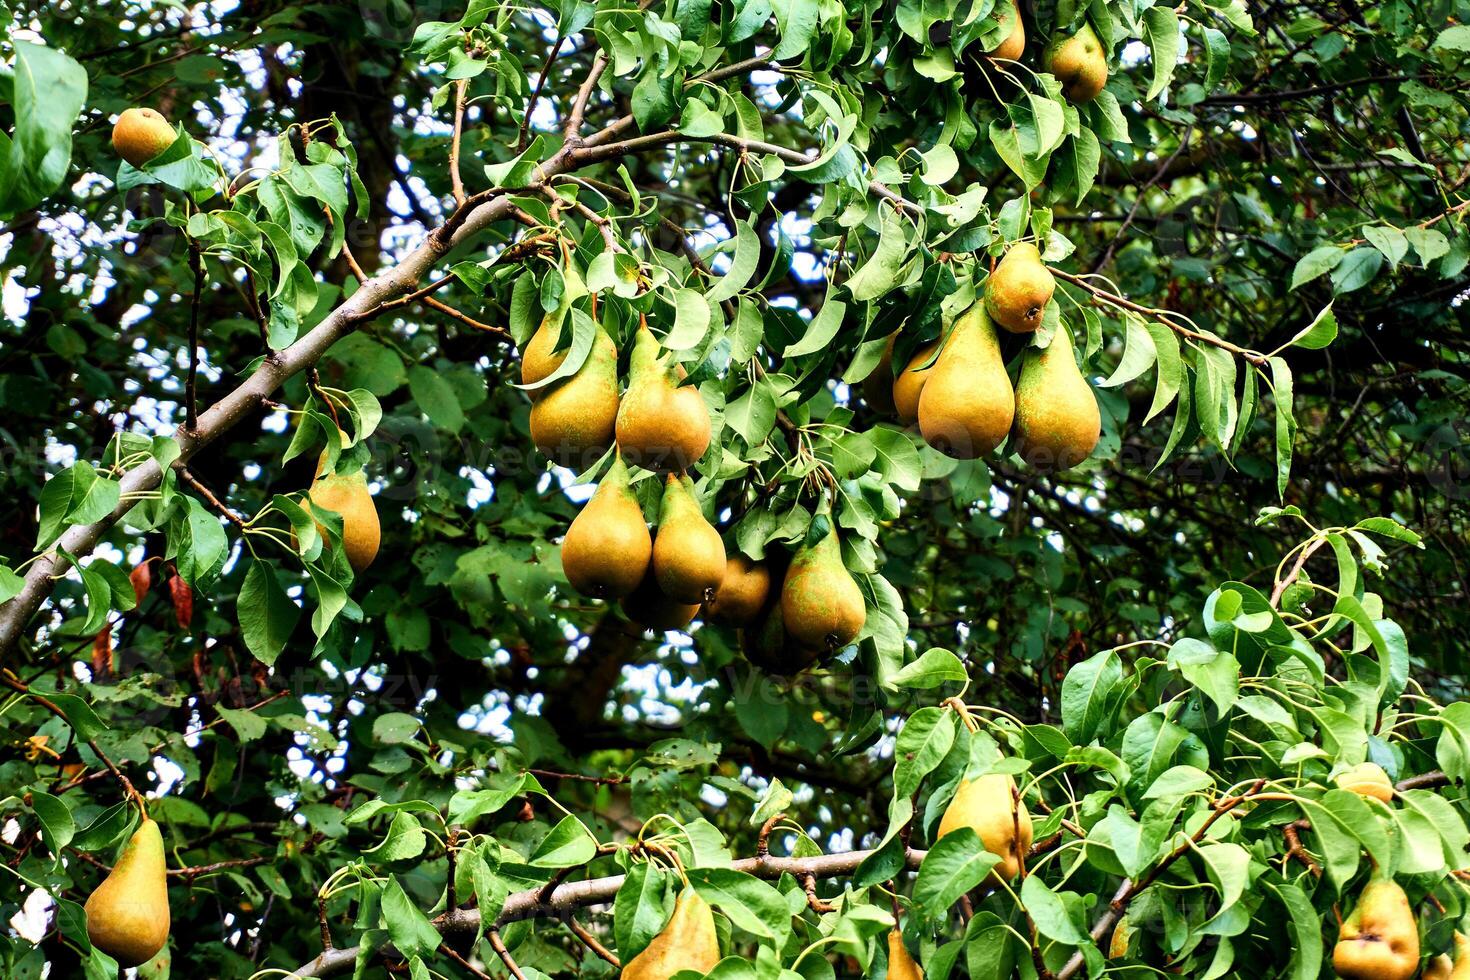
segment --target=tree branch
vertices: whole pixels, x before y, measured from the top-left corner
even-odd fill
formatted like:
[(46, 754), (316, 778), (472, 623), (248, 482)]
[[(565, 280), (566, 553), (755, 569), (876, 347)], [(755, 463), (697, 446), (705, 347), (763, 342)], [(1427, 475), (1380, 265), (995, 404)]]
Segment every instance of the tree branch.
[[(517, 892), (507, 898), (494, 926), (531, 918), (568, 916), (575, 908), (608, 903), (616, 896), (626, 876), (618, 875), (558, 885), (549, 895), (543, 895), (544, 887)], [(809, 858), (772, 857), (743, 859), (732, 863), (732, 869), (766, 880), (777, 880), (785, 873), (800, 879), (850, 876), (873, 851), (856, 851)], [(296, 978), (325, 977), (352, 970), (360, 951), (354, 948), (324, 950), (317, 958), (293, 971)], [(472, 936), (482, 927), (479, 911), (450, 909), (434, 920), (435, 927), (447, 938), (464, 935)], [(916, 870), (927, 852), (909, 849), (906, 856), (906, 868)]]

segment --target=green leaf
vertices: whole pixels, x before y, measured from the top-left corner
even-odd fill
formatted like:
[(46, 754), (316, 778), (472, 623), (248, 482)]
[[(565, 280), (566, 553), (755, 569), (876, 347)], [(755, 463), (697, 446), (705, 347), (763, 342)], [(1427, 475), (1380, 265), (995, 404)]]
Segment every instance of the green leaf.
[(914, 912), (922, 922), (944, 917), (959, 898), (978, 886), (990, 873), (999, 860), (998, 856), (989, 852), (971, 827), (960, 827), (937, 840), (926, 854), (918, 873), (913, 890)]
[(1337, 245), (1327, 245), (1316, 248), (1299, 260), (1293, 271), (1290, 289), (1295, 290), (1300, 286), (1333, 270), (1340, 264), (1347, 253)]
[(1310, 350), (1321, 349), (1330, 345), (1337, 338), (1338, 326), (1332, 304), (1330, 303), (1320, 311), (1310, 324), (1301, 330), (1286, 346), (1293, 346)]
[(1144, 33), (1152, 54), (1153, 66), (1152, 78), (1145, 99), (1151, 101), (1156, 99), (1171, 81), (1179, 57), (1182, 40), (1180, 35), (1178, 14), (1174, 8), (1156, 6), (1144, 11)]
[(579, 866), (592, 860), (597, 851), (597, 843), (582, 822), (572, 815), (567, 815), (560, 820), (537, 846), (528, 863), (532, 866), (558, 868)]
[(1375, 248), (1367, 246), (1360, 246), (1349, 251), (1332, 271), (1332, 280), (1336, 294), (1346, 294), (1357, 290), (1369, 284), (1378, 275), (1383, 263), (1383, 255)]
[(400, 953), (406, 956), (428, 956), (436, 952), (443, 938), (429, 920), (408, 897), (396, 877), (390, 876), (382, 891), (380, 927), (386, 929), (394, 945)]
[(1126, 315), (1125, 319), (1126, 331), (1126, 342), (1124, 354), (1116, 368), (1107, 379), (1099, 383), (1099, 387), (1117, 387), (1136, 379), (1156, 363), (1158, 356), (1154, 336), (1140, 316)]
[(758, 235), (748, 223), (742, 221), (735, 224), (735, 246), (734, 255), (729, 269), (705, 295), (709, 303), (720, 303), (732, 298), (746, 286), (757, 269), (760, 256), (760, 244)]
[(1293, 380), (1290, 366), (1283, 358), (1274, 356), (1269, 359), (1272, 375), (1272, 384), (1276, 409), (1276, 466), (1278, 495), (1283, 499), (1289, 482), (1294, 450), (1294, 441), (1297, 427), (1293, 410)]
[(88, 98), (88, 74), (77, 62), (57, 48), (12, 38), (14, 58), (6, 88), (15, 126), (10, 140), (0, 136), (0, 162), (0, 218), (7, 219), (21, 211), (38, 205), (58, 189), (65, 180), (71, 164), (73, 125)]
[(1112, 707), (1123, 683), (1123, 670), (1120, 658), (1111, 651), (1102, 651), (1070, 668), (1063, 682), (1061, 700), (1063, 729), (1074, 744), (1085, 744), (1103, 732), (1110, 716)]
[(63, 849), (74, 839), (76, 828), (71, 811), (62, 799), (44, 792), (33, 790), (29, 793), (30, 806), (40, 822), (42, 835), (50, 852), (59, 860)]
[(931, 689), (947, 683), (964, 683), (968, 678), (968, 674), (959, 658), (947, 650), (935, 648), (927, 651), (919, 657), (905, 666), (892, 677), (890, 683), (894, 688)]
[(701, 897), (727, 915), (735, 926), (778, 947), (783, 947), (790, 932), (791, 913), (781, 894), (769, 884), (750, 875), (727, 868), (694, 868), (687, 871), (689, 880)]
[(441, 373), (423, 365), (415, 365), (408, 370), (409, 387), (415, 401), (429, 419), (441, 428), (451, 432), (458, 432), (464, 425), (464, 414), (453, 387)]
[(873, 252), (848, 280), (847, 286), (855, 301), (870, 301), (885, 295), (897, 285), (900, 273), (908, 253), (907, 224), (894, 207), (878, 204), (880, 228), (879, 241)]
[(782, 356), (788, 358), (802, 356), (824, 350), (829, 346), (843, 323), (847, 308), (845, 304), (832, 298), (830, 292), (828, 297), (809, 324), (805, 333), (799, 340), (787, 346)]
[(301, 610), (288, 596), (279, 583), (274, 565), (260, 560), (251, 560), (237, 599), (237, 614), (244, 642), (251, 654), (268, 666), (274, 664), (300, 619)]

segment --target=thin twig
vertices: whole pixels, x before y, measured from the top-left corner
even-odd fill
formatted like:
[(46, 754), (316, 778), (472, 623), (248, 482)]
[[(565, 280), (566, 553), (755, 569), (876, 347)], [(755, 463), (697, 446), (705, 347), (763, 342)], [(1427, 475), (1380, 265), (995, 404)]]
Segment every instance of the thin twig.
[(226, 505), (199, 480), (185, 465), (176, 471), (182, 480), (201, 496), (224, 517), (232, 523), (243, 529), (246, 525), (245, 520)]
[(587, 948), (600, 958), (607, 962), (616, 969), (621, 969), (622, 965), (618, 958), (604, 946), (584, 927), (573, 917), (569, 915), (566, 920), (567, 927)]
[(455, 98), (452, 140), (449, 153), (449, 165), (453, 197), (457, 207), (464, 205), (466, 197), (460, 169), (460, 156), (465, 104), (465, 97), (468, 79), (460, 79), (455, 84)]
[(487, 938), (491, 946), (516, 980), (527, 980), (507, 949), (497, 930), (491, 928), (487, 933)]
[(442, 943), (438, 949), (467, 970), (475, 977), (481, 980), (494, 980), (490, 976), (472, 964), (468, 960), (446, 943)]
[(552, 47), (543, 65), (527, 105), (517, 137), (517, 150), (525, 149), (530, 124), (536, 105), (540, 98), (552, 66), (559, 54), (566, 39), (565, 35), (559, 35), (555, 43)]
[(186, 429), (193, 432), (197, 424), (197, 379), (199, 359), (199, 317), (204, 276), (204, 269), (199, 246), (191, 239), (189, 243), (189, 262), (194, 284), (190, 305), (189, 334), (189, 371), (186, 381)]

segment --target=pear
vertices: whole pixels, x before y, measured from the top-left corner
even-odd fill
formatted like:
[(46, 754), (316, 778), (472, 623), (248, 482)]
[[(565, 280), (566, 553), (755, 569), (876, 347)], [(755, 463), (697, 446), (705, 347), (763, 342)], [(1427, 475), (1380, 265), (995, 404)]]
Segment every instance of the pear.
[(629, 620), (647, 630), (662, 632), (670, 630), (681, 630), (688, 626), (700, 608), (699, 603), (681, 603), (665, 595), (659, 586), (651, 565), (647, 573), (632, 592), (622, 599), (621, 608)]
[(784, 578), (781, 596), (782, 616), (786, 632), (802, 647), (835, 650), (850, 644), (865, 624), (866, 608), (862, 591), (844, 565), (836, 530), (834, 525), (814, 543), (805, 543), (793, 558)]
[(568, 581), (582, 594), (598, 598), (616, 598), (628, 595), (640, 584), (649, 568), (652, 551), (652, 540), (640, 505), (631, 488), (629, 471), (620, 456), (615, 456), (613, 463), (591, 498), (574, 520), (562, 542), (562, 565)]
[(1087, 103), (1096, 98), (1102, 91), (1108, 79), (1107, 55), (1100, 40), (1090, 24), (1086, 24), (1077, 33), (1069, 37), (1060, 34), (1054, 37), (1044, 53), (1045, 68), (1062, 83), (1064, 95), (1074, 103)]
[(1001, 859), (991, 872), (991, 876), (1011, 880), (1020, 872), (1022, 861), (1029, 851), (1033, 837), (1032, 821), (1024, 803), (1016, 796), (1014, 780), (1009, 774), (993, 773), (970, 780), (962, 780), (941, 819), (937, 834), (939, 838), (962, 827), (969, 827), (974, 830), (987, 850)]
[(1421, 975), (1421, 980), (1459, 980), (1454, 973), (1454, 963), (1447, 954), (1439, 954), (1428, 961)]
[(682, 969), (701, 974), (709, 973), (720, 960), (718, 942), (713, 914), (709, 906), (692, 888), (686, 887), (676, 900), (674, 911), (667, 923), (643, 951), (622, 967), (621, 980), (667, 980)]
[[(380, 547), (381, 535), (380, 522), (364, 472), (360, 470), (352, 474), (324, 473), (327, 465), (327, 453), (323, 451), (318, 463), (315, 480), (308, 492), (309, 500), (318, 508), (338, 513), (342, 519), (342, 543), (350, 565), (355, 572), (360, 573), (372, 563)], [(347, 438), (339, 429), (339, 436), (345, 445)]]
[(714, 596), (705, 603), (705, 611), (710, 618), (728, 625), (743, 626), (754, 621), (766, 605), (770, 591), (771, 573), (766, 563), (753, 561), (740, 553), (727, 559), (721, 581)]
[(913, 356), (904, 370), (892, 382), (892, 398), (896, 413), (901, 423), (907, 427), (917, 421), (921, 393), (936, 363), (934, 356), (940, 345), (936, 342), (921, 347)]
[(1055, 279), (1043, 263), (1036, 245), (1021, 241), (1008, 250), (986, 282), (985, 291), (986, 306), (994, 322), (1013, 333), (1033, 333), (1042, 325), (1045, 310), (1055, 291)]
[(890, 980), (924, 980), (924, 973), (905, 946), (899, 929), (895, 928), (888, 934), (888, 968), (887, 975)]
[(670, 598), (680, 603), (701, 603), (712, 599), (724, 578), (726, 563), (725, 549), (719, 533), (706, 519), (694, 496), (692, 480), (669, 474), (666, 479), (653, 551), (653, 569), (661, 591)]
[(581, 368), (574, 374), (557, 382), (535, 400), (530, 415), (530, 427), (533, 440), (543, 454), (560, 464), (581, 471), (600, 459), (614, 440), (615, 421), (619, 405), (616, 345), (604, 329), (598, 324), (593, 346)]
[(659, 344), (645, 324), (638, 331), (630, 362), (629, 386), (616, 415), (616, 440), (622, 452), (632, 463), (662, 472), (683, 471), (703, 457), (711, 438), (711, 423), (708, 410), (698, 390), (691, 386), (677, 387), (684, 373), (682, 368), (672, 368), (660, 354)]
[(1010, 60), (1018, 60), (1024, 52), (1026, 37), (1019, 7), (1017, 0), (1012, 0), (1011, 5), (1014, 15), (1014, 26), (1011, 32), (1001, 43), (997, 48), (986, 53), (986, 57), (991, 59)]
[(782, 604), (779, 600), (770, 603), (757, 620), (741, 631), (740, 642), (742, 652), (749, 662), (767, 674), (778, 676), (793, 676), (805, 670), (818, 660), (821, 651), (815, 648), (801, 645), (787, 633), (784, 623)]
[[(559, 367), (567, 355), (567, 350), (556, 351), (556, 347), (561, 335), (560, 321), (548, 313), (527, 343), (522, 353), (520, 371), (522, 385), (530, 385), (542, 381)], [(534, 402), (544, 394), (544, 389), (536, 388), (526, 392)]]
[(152, 109), (134, 107), (121, 113), (114, 126), (111, 140), (116, 153), (134, 167), (141, 167), (171, 146), (178, 135), (171, 124), (163, 115)]
[(1351, 915), (1343, 922), (1333, 954), (1333, 966), (1338, 976), (1350, 980), (1409, 980), (1419, 968), (1420, 942), (1417, 924), (1407, 897), (1402, 888), (1389, 878), (1377, 876), (1365, 886)]
[(166, 883), (166, 867), (163, 840), (158, 824), (145, 815), (140, 826), (125, 845), (113, 869), (85, 903), (88, 934), (92, 944), (108, 954), (123, 967), (136, 967), (153, 958), (167, 943), (170, 927), (170, 913)]
[(878, 413), (889, 414), (894, 413), (892, 359), (898, 332), (889, 335), (879, 361), (875, 367), (863, 381), (862, 386), (864, 400), (871, 409)]
[(1044, 472), (1053, 472), (1076, 466), (1090, 456), (1100, 437), (1101, 422), (1099, 408), (1091, 387), (1082, 375), (1074, 357), (1070, 332), (1063, 326), (1057, 330), (1049, 347), (1044, 350), (1029, 349), (1026, 353), (1015, 395), (1014, 449), (1032, 467)]
[(1386, 772), (1378, 764), (1365, 762), (1338, 775), (1335, 780), (1337, 787), (1391, 804), (1394, 797), (1394, 788)]
[(998, 337), (983, 304), (977, 302), (956, 321), (922, 391), (918, 408), (918, 422), (927, 444), (958, 459), (977, 459), (993, 451), (1003, 441), (1011, 428), (1016, 399), (1002, 360)]

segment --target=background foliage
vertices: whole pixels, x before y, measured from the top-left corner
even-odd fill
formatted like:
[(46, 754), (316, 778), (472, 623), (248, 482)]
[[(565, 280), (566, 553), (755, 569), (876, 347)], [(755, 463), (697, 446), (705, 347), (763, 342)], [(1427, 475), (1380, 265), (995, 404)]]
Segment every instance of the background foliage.
[[(953, 849), (903, 885), (906, 932), (930, 973), (1064, 970), (1122, 881), (1168, 874), (1177, 906), (1141, 889), (1138, 963), (1316, 976), (1336, 901), (1367, 875), (1362, 850), (1445, 908), (1426, 917), (1426, 952), (1447, 947), (1465, 837), (1457, 780), (1464, 775), (1463, 687), (1464, 357), (1467, 3), (1023, 3), (1029, 45), (1021, 66), (986, 64), (1007, 12), (991, 3), (804, 0), (511, 5), (243, 3), (231, 7), (17, 4), (7, 33), (0, 180), (4, 251), (0, 598), (19, 594), (26, 568), (56, 571), (43, 612), (6, 640), (5, 885), (7, 976), (110, 974), (86, 944), (77, 909), (127, 825), (101, 751), (149, 796), (173, 855), (174, 956), (213, 977), (294, 968), (322, 952), (318, 891), (337, 947), (391, 941), (444, 975), (468, 975), (426, 923), (446, 907), (447, 844), (459, 850), (457, 898), (490, 915), (500, 898), (564, 874), (590, 879), (634, 869), (628, 888), (664, 889), (640, 853), (596, 854), (664, 812), (648, 833), (680, 851), (759, 976), (881, 974), (889, 879), (927, 835), (965, 764), (1022, 767), (1041, 839), (1063, 833), (1016, 895), (992, 894), (967, 922), (951, 906), (986, 870), (980, 852)], [(716, 416), (716, 447), (696, 469), (731, 544), (755, 556), (799, 539), (830, 473), (848, 559), (870, 602), (859, 645), (793, 681), (763, 677), (715, 625), (653, 639), (565, 586), (555, 545), (585, 493), (534, 453), (515, 352), (545, 312), (565, 319), (572, 344), (589, 337), (595, 314), (625, 349), (640, 312), (684, 362)], [(1104, 440), (1091, 462), (1051, 479), (1004, 458), (954, 464), (868, 406), (859, 389), (895, 328), (900, 362), (967, 304), (1005, 243), (1034, 235), (1064, 280), (1043, 332), (1072, 328), (1104, 409)], [(298, 506), (334, 417), (366, 439), (346, 452), (373, 480), (385, 538), (378, 562), (354, 581)], [(807, 911), (801, 880), (723, 877), (779, 812), (778, 854), (879, 850), (816, 887), (839, 913)], [(1045, 38), (1088, 17), (1109, 42), (1115, 71), (1097, 103), (1072, 107), (1040, 65)], [(500, 935), (526, 975), (610, 971), (553, 916), (503, 926)], [(187, 136), (144, 172), (118, 162), (106, 139), (116, 112), (153, 104)], [(1324, 791), (1332, 767), (1371, 757), (1414, 787), (1392, 812)], [(626, 959), (662, 921), (622, 895), (585, 922)], [(277, 363), (315, 366), (248, 404), (227, 395)], [(440, 928), (487, 971), (503, 970), (478, 928), (451, 917)], [(131, 514), (73, 562), (55, 546), (130, 502)], [(166, 438), (189, 419), (192, 332), (201, 440)], [(1291, 857), (1283, 826), (1308, 819), (1310, 862)], [(129, 485), (152, 461), (168, 473), (158, 493)], [(1286, 968), (1268, 956), (1286, 928), (1298, 955)], [(971, 738), (955, 694), (987, 720)]]

